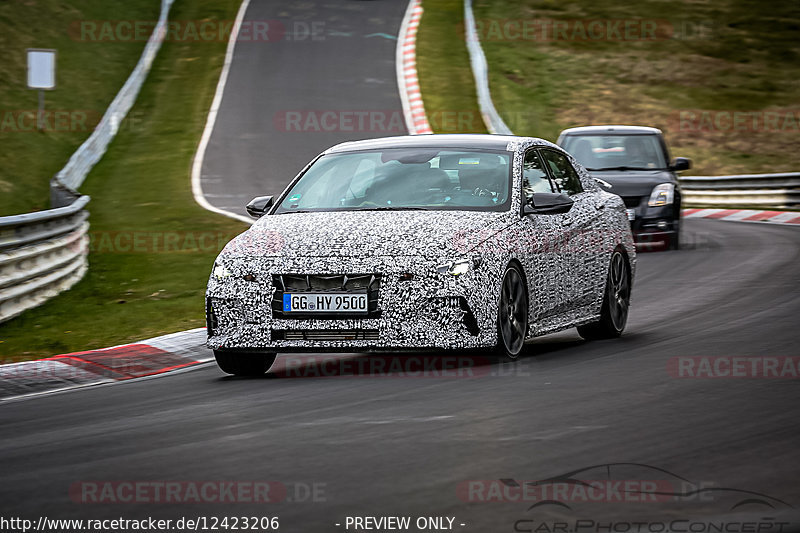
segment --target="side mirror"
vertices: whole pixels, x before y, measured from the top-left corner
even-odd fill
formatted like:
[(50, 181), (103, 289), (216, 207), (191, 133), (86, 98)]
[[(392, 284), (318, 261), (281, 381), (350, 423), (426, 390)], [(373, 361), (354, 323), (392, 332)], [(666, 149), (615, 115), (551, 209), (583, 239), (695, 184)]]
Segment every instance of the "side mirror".
[(690, 169), (692, 165), (691, 159), (682, 157), (676, 157), (674, 162), (671, 166), (671, 170), (676, 171), (681, 171)]
[(251, 200), (246, 206), (247, 213), (254, 218), (261, 218), (273, 204), (273, 196), (259, 196)]
[(523, 215), (538, 214), (559, 214), (568, 212), (572, 208), (574, 201), (566, 195), (562, 193), (534, 193), (530, 202), (523, 207)]

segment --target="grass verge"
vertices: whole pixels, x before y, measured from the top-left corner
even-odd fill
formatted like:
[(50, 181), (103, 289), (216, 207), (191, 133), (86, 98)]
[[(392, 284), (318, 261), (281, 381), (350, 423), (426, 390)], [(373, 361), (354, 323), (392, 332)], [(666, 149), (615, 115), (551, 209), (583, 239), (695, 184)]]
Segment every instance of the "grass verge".
[[(626, 4), (611, 0), (586, 1), (518, 0), (475, 0), (474, 7), (482, 43), (490, 68), (490, 84), (494, 103), (516, 133), (555, 140), (560, 130), (577, 125), (620, 123), (651, 125), (663, 129), (675, 155), (691, 157), (696, 165), (691, 174), (723, 175), (727, 174), (796, 171), (800, 168), (800, 151), (794, 149), (800, 139), (800, 60), (800, 3), (779, 2), (764, 10), (745, 0), (717, 0), (681, 4), (679, 11), (669, 2), (650, 0)], [(427, 100), (468, 97), (475, 91), (463, 78), (451, 85), (423, 84), (423, 95)], [(437, 48), (450, 45), (459, 31), (452, 27), (439, 27), (438, 40), (423, 41), (423, 54), (442, 53)], [(448, 57), (450, 69), (469, 67), (468, 58)], [(424, 17), (420, 32), (429, 30)], [(625, 33), (626, 21), (634, 31)]]
[[(0, 217), (49, 208), (49, 179), (64, 166), (72, 153), (87, 137), (134, 67), (145, 45), (143, 41), (113, 41), (93, 42), (80, 32), (80, 22), (107, 20), (157, 20), (160, 7), (160, 0), (128, 0), (124, 2), (38, 0), (34, 2), (13, 1), (0, 3), (0, 132)], [(45, 92), (46, 129), (42, 132), (37, 131), (35, 119), (38, 102), (37, 91), (27, 88), (26, 48), (52, 48), (57, 50), (55, 90)]]
[[(223, 62), (226, 42), (165, 41), (132, 111), (137, 120), (121, 130), (104, 157), (88, 177), (81, 191), (93, 197), (89, 205), (92, 239), (89, 272), (81, 282), (44, 305), (0, 326), (0, 357), (7, 361), (37, 358), (55, 354), (104, 347), (204, 325), (203, 296), (212, 261), (227, 240), (244, 229), (246, 225), (205, 211), (195, 203), (191, 194), (190, 165), (201, 134)], [(233, 21), (239, 5), (239, 0), (176, 0), (170, 19)]]
[(426, 112), (431, 127), (435, 133), (486, 133), (477, 102), (477, 98), (469, 58), (464, 39), (463, 0), (437, 0), (423, 3), (424, 10), (417, 36), (417, 69)]

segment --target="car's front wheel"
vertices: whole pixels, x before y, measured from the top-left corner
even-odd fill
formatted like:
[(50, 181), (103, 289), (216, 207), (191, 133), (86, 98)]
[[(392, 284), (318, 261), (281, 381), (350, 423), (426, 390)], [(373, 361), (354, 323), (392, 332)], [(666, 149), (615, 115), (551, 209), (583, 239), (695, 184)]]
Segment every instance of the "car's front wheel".
[(627, 320), (630, 301), (631, 285), (630, 268), (626, 257), (620, 249), (616, 249), (611, 256), (602, 305), (601, 312), (601, 317), (599, 321), (581, 326), (577, 328), (579, 334), (586, 340), (605, 339), (619, 337), (624, 330)]
[(521, 271), (518, 265), (512, 264), (507, 267), (502, 282), (497, 321), (498, 337), (498, 343), (496, 349), (496, 355), (505, 360), (514, 360), (518, 358), (523, 349), (528, 326), (528, 295), (526, 285)]
[(239, 376), (259, 376), (265, 374), (272, 366), (278, 354), (269, 353), (231, 352), (214, 350), (214, 354), (217, 364), (222, 371), (228, 374)]
[(675, 222), (675, 230), (669, 242), (669, 248), (672, 250), (680, 250), (680, 221)]

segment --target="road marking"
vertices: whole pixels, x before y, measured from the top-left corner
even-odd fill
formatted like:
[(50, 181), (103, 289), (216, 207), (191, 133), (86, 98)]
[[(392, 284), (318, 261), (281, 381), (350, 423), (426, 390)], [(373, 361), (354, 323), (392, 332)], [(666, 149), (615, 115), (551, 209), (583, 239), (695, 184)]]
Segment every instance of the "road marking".
[(246, 223), (252, 225), (254, 221), (246, 216), (211, 205), (205, 197), (202, 189), (201, 174), (205, 153), (213, 131), (222, 100), (234, 54), (235, 47), (243, 20), (251, 0), (243, 0), (234, 23), (229, 39), (223, 66), (212, 103), (208, 113), (205, 127), (193, 161), (191, 178), (192, 192), (196, 202), (202, 207), (210, 211), (227, 216)]
[(306, 422), (298, 422), (293, 425), (299, 426), (317, 426), (328, 425), (353, 424), (381, 425), (388, 424), (394, 424), (406, 422), (439, 422), (445, 420), (454, 419), (455, 415), (435, 415), (437, 416), (415, 417), (404, 416), (383, 418), (365, 417), (335, 417), (327, 418)]

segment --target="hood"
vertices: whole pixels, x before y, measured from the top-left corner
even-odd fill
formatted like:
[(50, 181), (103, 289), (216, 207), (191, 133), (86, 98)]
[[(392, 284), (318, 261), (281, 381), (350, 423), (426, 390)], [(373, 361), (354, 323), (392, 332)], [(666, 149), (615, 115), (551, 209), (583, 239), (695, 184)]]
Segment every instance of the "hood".
[(636, 170), (634, 171), (589, 171), (590, 175), (603, 180), (611, 184), (613, 188), (609, 189), (600, 183), (600, 185), (603, 189), (620, 196), (625, 197), (637, 197), (649, 195), (655, 186), (662, 183), (674, 183), (677, 187), (677, 181), (673, 173), (667, 170)]
[(454, 211), (340, 211), (336, 212), (293, 213), (263, 216), (249, 229), (229, 242), (222, 251), (222, 256), (273, 257), (313, 257), (336, 256), (364, 257), (369, 256), (448, 256), (467, 251), (507, 225), (509, 221), (508, 212)]

